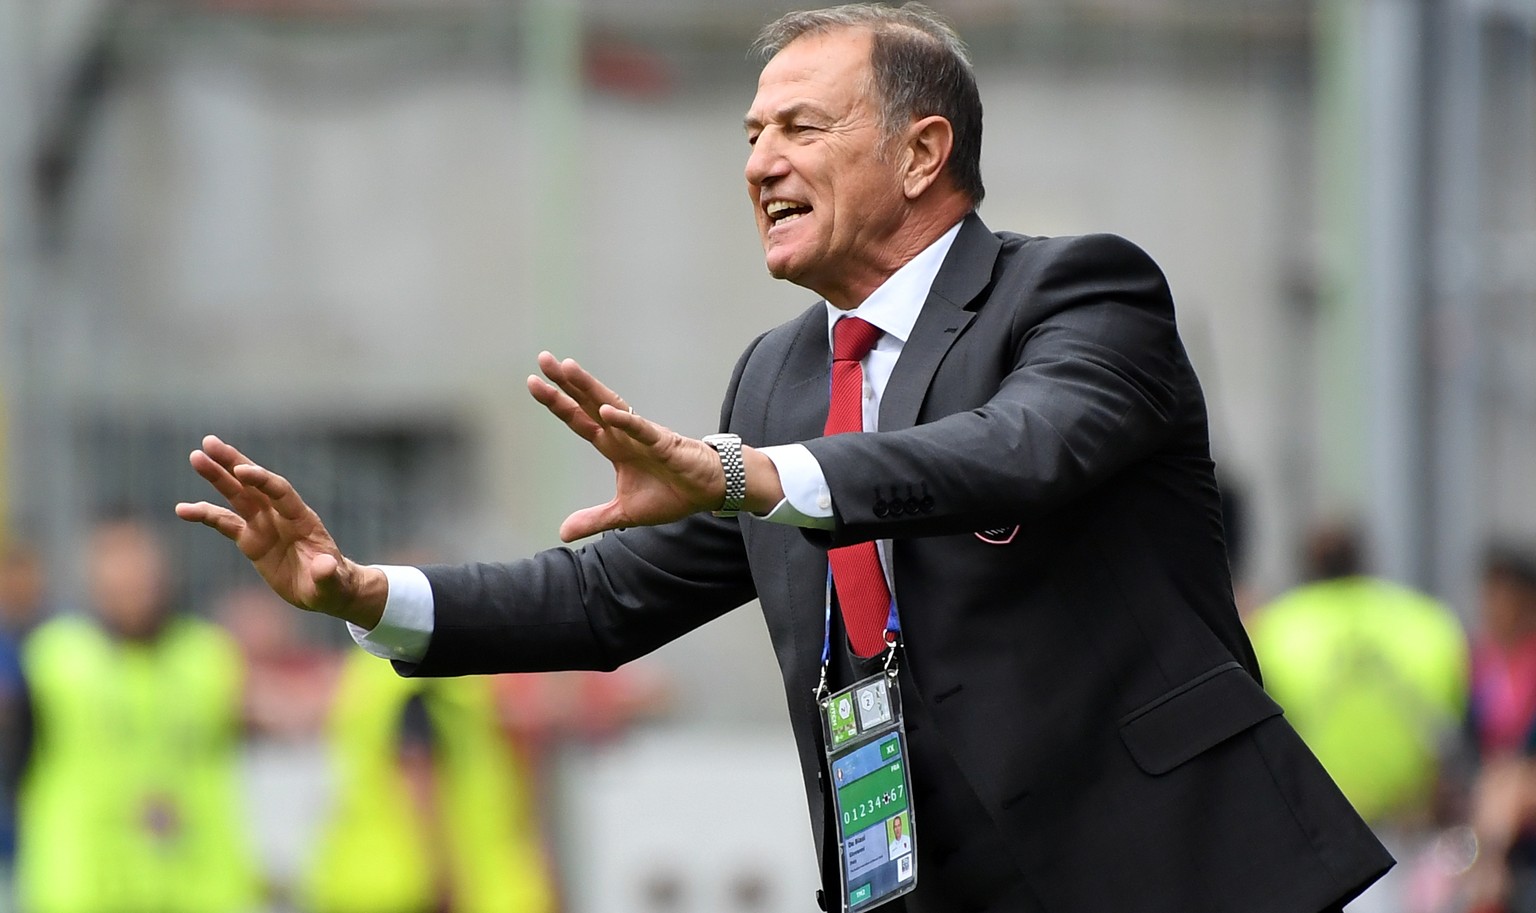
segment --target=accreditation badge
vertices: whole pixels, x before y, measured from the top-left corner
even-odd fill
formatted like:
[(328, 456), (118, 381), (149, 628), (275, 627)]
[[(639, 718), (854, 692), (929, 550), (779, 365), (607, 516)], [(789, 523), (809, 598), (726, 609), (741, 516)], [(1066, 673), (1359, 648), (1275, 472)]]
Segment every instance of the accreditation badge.
[(916, 844), (907, 743), (895, 668), (888, 669), (820, 700), (829, 775), (833, 791), (844, 913), (862, 913), (916, 888)]

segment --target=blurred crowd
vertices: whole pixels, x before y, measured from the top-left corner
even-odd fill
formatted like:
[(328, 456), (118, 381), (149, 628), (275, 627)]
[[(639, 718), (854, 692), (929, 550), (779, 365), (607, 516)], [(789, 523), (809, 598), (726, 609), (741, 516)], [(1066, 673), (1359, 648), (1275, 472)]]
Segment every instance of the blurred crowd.
[(1396, 868), (1346, 909), (1353, 913), (1536, 913), (1536, 550), (1505, 543), (1490, 545), (1482, 558), (1478, 603), (1460, 612), (1423, 593), (1365, 573), (1364, 544), (1357, 531), (1345, 524), (1323, 524), (1305, 542), (1306, 582), (1244, 613), (1267, 689), (1341, 788), (1399, 860)]
[[(82, 570), (87, 606), (52, 606), (42, 559), (29, 542), (12, 540), (0, 552), (0, 852), (0, 913), (237, 913), (290, 910), (321, 913), (551, 913), (561, 907), (555, 871), (539, 810), (541, 767), (552, 739), (604, 738), (664, 706), (661, 684), (645, 675), (408, 679), (351, 645), (323, 644), (301, 630), (302, 615), (258, 586), (236, 588), (195, 612), (181, 605), (164, 544), (153, 523), (125, 512), (101, 517), (92, 526)], [(305, 756), (323, 760), (323, 808), (300, 807), (313, 796), (250, 788), (264, 746), (323, 745)], [(255, 823), (262, 817), (277, 822), (277, 841), (304, 840), (297, 867), (274, 866)], [(252, 799), (293, 808), (252, 808)]]
[[(300, 630), (301, 615), (258, 586), (235, 588), (198, 612), (183, 609), (157, 529), (139, 516), (105, 515), (93, 524), (82, 570), (88, 605), (74, 611), (51, 605), (43, 561), (30, 543), (12, 539), (0, 553), (0, 752), (0, 913), (213, 913), (273, 910), (338, 913), (553, 913), (562, 903), (540, 809), (539, 770), (551, 739), (604, 737), (664, 707), (664, 692), (656, 681), (633, 676), (513, 676), (435, 680), (406, 679), (351, 645), (321, 644)], [(1355, 913), (1536, 913), (1536, 550), (1504, 543), (1490, 546), (1483, 557), (1478, 605), (1458, 608), (1364, 572), (1363, 543), (1346, 525), (1315, 529), (1305, 546), (1306, 583), (1244, 611), (1268, 690), (1400, 862), (1391, 876), (1349, 907)], [(323, 743), (327, 786), (321, 808), (294, 809), (317, 822), (294, 871), (280, 871), (262, 861), (245, 787), (253, 744)]]

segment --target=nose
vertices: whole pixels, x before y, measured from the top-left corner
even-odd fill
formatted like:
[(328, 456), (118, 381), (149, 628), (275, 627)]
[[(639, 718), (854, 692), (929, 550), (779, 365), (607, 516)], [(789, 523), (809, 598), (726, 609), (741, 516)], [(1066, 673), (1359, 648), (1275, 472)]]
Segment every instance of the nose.
[(771, 127), (761, 131), (751, 149), (745, 168), (745, 177), (750, 185), (761, 186), (773, 179), (787, 173), (787, 163), (777, 146), (776, 133)]

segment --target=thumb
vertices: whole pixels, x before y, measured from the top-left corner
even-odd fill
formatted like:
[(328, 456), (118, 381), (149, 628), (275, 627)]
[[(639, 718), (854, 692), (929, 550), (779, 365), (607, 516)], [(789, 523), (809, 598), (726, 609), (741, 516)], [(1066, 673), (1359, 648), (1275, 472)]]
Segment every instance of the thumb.
[(335, 555), (328, 554), (321, 554), (315, 558), (311, 565), (311, 579), (318, 587), (328, 583), (334, 584), (340, 568), (339, 563)]
[(309, 573), (315, 596), (316, 605), (309, 608), (314, 608), (337, 601), (346, 595), (347, 583), (340, 560), (333, 554), (325, 553), (316, 557), (310, 564)]
[(623, 526), (625, 523), (617, 500), (612, 500), (604, 504), (590, 507), (574, 512), (562, 522), (559, 532), (560, 539), (567, 543), (583, 538)]

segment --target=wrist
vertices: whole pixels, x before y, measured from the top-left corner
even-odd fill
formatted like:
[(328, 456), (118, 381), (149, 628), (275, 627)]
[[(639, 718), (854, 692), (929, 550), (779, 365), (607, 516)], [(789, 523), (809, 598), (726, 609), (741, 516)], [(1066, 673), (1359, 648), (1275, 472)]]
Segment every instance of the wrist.
[(743, 446), (743, 458), (746, 466), (747, 490), (743, 511), (759, 515), (770, 513), (785, 497), (778, 469), (771, 459), (755, 448)]
[(354, 579), (356, 583), (350, 598), (341, 604), (331, 615), (370, 631), (376, 627), (381, 620), (387, 602), (389, 590), (388, 578), (383, 570), (375, 566), (365, 566), (351, 561)]
[(735, 517), (744, 509), (748, 483), (742, 440), (735, 433), (722, 432), (707, 435), (701, 440), (717, 454), (721, 474), (721, 501), (712, 511), (716, 517)]

